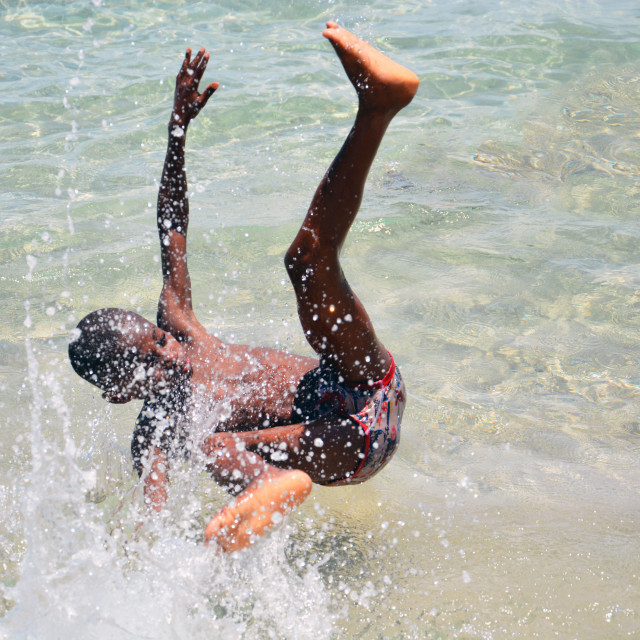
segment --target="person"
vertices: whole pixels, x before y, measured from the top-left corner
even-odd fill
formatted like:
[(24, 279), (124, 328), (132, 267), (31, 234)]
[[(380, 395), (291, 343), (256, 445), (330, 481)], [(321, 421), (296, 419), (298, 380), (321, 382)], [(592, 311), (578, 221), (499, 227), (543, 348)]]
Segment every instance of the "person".
[(325, 485), (360, 483), (373, 475), (386, 464), (398, 446), (400, 423), (406, 399), (403, 381), (390, 353), (383, 347), (361, 302), (350, 287), (340, 266), (339, 253), (360, 206), (367, 176), (389, 122), (414, 96), (420, 83), (416, 75), (331, 21), (323, 33), (333, 46), (358, 96), (358, 111), (350, 133), (318, 187), (302, 224), (284, 259), (295, 293), (302, 330), (320, 360), (266, 348), (224, 343), (207, 331), (194, 314), (187, 262), (188, 198), (184, 159), (187, 128), (219, 87), (214, 81), (200, 94), (199, 85), (210, 56), (203, 48), (192, 58), (189, 48), (177, 77), (166, 155), (158, 197), (157, 213), (163, 280), (155, 325), (133, 312), (111, 308), (96, 310), (81, 320), (69, 345), (70, 362), (78, 374), (102, 390), (104, 399), (113, 403), (144, 400), (132, 439), (133, 464), (143, 480), (145, 501), (152, 510), (160, 510), (166, 500), (171, 459), (179, 453), (200, 457), (215, 480), (235, 497), (212, 516), (203, 538), (229, 553), (251, 544), (308, 497), (313, 482)]

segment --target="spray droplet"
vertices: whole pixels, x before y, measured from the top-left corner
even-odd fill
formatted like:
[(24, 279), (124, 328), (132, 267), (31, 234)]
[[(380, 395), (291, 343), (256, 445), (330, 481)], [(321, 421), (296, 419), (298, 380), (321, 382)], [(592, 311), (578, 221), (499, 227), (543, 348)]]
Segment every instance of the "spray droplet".
[(25, 277), (26, 280), (31, 281), (33, 278), (32, 272), (35, 267), (37, 263), (37, 259), (36, 257), (31, 255), (27, 255), (26, 257), (27, 265), (29, 269), (29, 271)]

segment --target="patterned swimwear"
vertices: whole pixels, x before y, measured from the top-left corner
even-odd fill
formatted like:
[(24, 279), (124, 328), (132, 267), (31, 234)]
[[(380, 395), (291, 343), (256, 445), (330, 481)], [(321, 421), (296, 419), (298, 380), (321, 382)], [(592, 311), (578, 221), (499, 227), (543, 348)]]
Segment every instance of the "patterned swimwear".
[(359, 425), (364, 434), (365, 442), (361, 460), (357, 467), (344, 478), (326, 483), (332, 486), (361, 483), (382, 469), (391, 458), (399, 443), (400, 425), (406, 401), (404, 382), (391, 357), (391, 365), (388, 372), (382, 380), (369, 384), (350, 384), (340, 381), (340, 375), (328, 368), (319, 367), (309, 372), (300, 380), (294, 403), (293, 415), (302, 417), (305, 423), (332, 414), (347, 418)]

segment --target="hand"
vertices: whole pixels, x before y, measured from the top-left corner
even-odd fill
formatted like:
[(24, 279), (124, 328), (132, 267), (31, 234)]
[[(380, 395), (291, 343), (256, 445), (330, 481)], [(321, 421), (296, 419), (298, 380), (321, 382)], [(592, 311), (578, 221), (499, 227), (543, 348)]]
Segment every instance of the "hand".
[(174, 105), (171, 117), (170, 126), (177, 126), (184, 129), (206, 104), (218, 87), (219, 83), (213, 82), (207, 87), (203, 93), (198, 93), (198, 86), (209, 60), (209, 53), (202, 47), (191, 61), (191, 49), (188, 48), (181, 68), (176, 78), (176, 85), (174, 97)]

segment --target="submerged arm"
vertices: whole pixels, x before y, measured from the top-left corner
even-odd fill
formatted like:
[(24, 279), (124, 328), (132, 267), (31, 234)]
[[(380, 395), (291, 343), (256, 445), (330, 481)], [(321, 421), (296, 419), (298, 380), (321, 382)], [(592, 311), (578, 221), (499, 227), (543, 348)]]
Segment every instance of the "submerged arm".
[(198, 92), (198, 85), (207, 65), (209, 54), (202, 48), (191, 61), (191, 50), (187, 49), (184, 61), (177, 76), (173, 107), (169, 124), (169, 138), (157, 203), (157, 221), (160, 240), (163, 281), (163, 287), (158, 306), (158, 323), (160, 327), (179, 335), (185, 331), (189, 323), (194, 321), (191, 297), (191, 285), (187, 266), (186, 239), (189, 220), (189, 209), (185, 163), (185, 144), (188, 125), (197, 115), (217, 88), (218, 83), (211, 83), (202, 94)]

